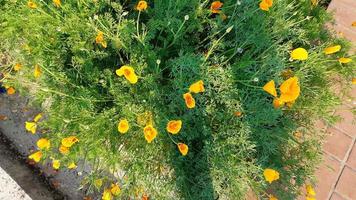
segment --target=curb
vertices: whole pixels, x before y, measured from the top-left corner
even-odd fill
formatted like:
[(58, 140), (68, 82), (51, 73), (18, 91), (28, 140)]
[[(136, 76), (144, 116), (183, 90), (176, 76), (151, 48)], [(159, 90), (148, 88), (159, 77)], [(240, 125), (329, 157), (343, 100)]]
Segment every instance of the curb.
[[(26, 159), (32, 150), (36, 150), (36, 143), (42, 134), (36, 134), (34, 135), (27, 133), (24, 127), (25, 121), (32, 119), (37, 113), (33, 109), (29, 109), (27, 106), (28, 99), (15, 94), (10, 96), (0, 95), (0, 115), (6, 116), (7, 120), (0, 120), (0, 130), (5, 138), (11, 142), (13, 147), (18, 151), (19, 155)], [(47, 163), (43, 164), (39, 163), (33, 166), (39, 170), (54, 190), (58, 191), (63, 197), (63, 199), (74, 200), (83, 199), (85, 195), (85, 189), (81, 189), (79, 190), (83, 177), (90, 172), (90, 168), (82, 163), (78, 163), (78, 168), (74, 170), (62, 169), (58, 171), (52, 169), (51, 165)]]

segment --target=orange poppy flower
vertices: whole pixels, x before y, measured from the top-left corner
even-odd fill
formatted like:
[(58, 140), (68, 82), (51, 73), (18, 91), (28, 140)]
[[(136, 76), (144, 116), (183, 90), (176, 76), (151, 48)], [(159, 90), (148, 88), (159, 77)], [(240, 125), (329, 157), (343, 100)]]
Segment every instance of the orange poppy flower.
[(190, 93), (186, 93), (182, 95), (184, 96), (183, 97), (185, 101), (186, 105), (189, 109), (191, 109), (195, 107), (195, 100), (191, 94)]
[(105, 189), (102, 196), (102, 200), (112, 200), (113, 197), (112, 196), (110, 189)]
[(307, 195), (314, 196), (316, 195), (316, 193), (313, 187), (311, 186), (313, 185), (306, 185), (306, 189)]
[(37, 143), (36, 142), (38, 148), (42, 150), (43, 149), (47, 149), (47, 151), (50, 147), (50, 142), (49, 140), (45, 138), (42, 138), (38, 140)]
[(291, 53), (290, 55), (293, 60), (307, 60), (308, 58), (308, 52), (303, 48), (296, 48), (298, 49), (294, 49)]
[(263, 90), (275, 97), (277, 97), (277, 92), (275, 87), (275, 83), (274, 80), (272, 80), (270, 81), (263, 86)]
[(238, 117), (241, 117), (242, 116), (242, 112), (238, 111), (234, 112), (234, 115)]
[(19, 63), (17, 63), (16, 65), (15, 63), (14, 69), (15, 71), (19, 71), (22, 67), (23, 66)]
[(275, 196), (271, 195), (269, 195), (269, 200), (278, 200)]
[(132, 84), (133, 84), (137, 83), (138, 79), (137, 75), (136, 75), (133, 67), (126, 65), (125, 65), (120, 68), (121, 69), (116, 70), (116, 74), (119, 76), (123, 76)]
[(70, 137), (63, 138), (61, 142), (61, 144), (65, 147), (69, 148), (76, 143), (80, 141), (79, 140), (76, 136), (68, 136)]
[(212, 3), (210, 9), (212, 13), (219, 13), (222, 11), (220, 10), (223, 5), (223, 3), (219, 1), (215, 1), (213, 2)]
[(156, 138), (157, 134), (157, 130), (151, 125), (147, 125), (144, 129), (144, 135), (147, 142), (150, 143)]
[(351, 62), (352, 60), (353, 59), (349, 58), (342, 57), (341, 59), (340, 57), (338, 61), (343, 64), (345, 64)]
[(61, 5), (61, 0), (53, 0), (53, 2), (56, 7), (60, 7)]
[(73, 162), (72, 162), (68, 164), (67, 168), (69, 169), (73, 169), (77, 168), (77, 165)]
[(30, 157), (27, 158), (34, 160), (36, 163), (40, 161), (42, 157), (42, 152), (40, 151), (38, 151), (34, 153), (28, 156)]
[(142, 199), (140, 200), (149, 200), (149, 198), (145, 193), (143, 196), (142, 194)]
[(7, 93), (8, 95), (12, 95), (15, 94), (16, 90), (12, 87), (8, 87), (10, 88), (7, 88)]
[(31, 1), (28, 1), (27, 6), (28, 4), (28, 7), (32, 9), (36, 9), (37, 8), (37, 4)]
[(55, 159), (55, 160), (52, 161), (52, 167), (57, 170), (60, 168), (60, 161)]
[(148, 6), (147, 2), (145, 1), (139, 1), (136, 7), (136, 10), (141, 11), (146, 10)]
[(100, 44), (103, 48), (106, 48), (107, 46), (107, 44), (104, 38), (104, 33), (101, 31), (99, 31), (95, 39), (96, 43), (96, 44)]
[(183, 143), (178, 143), (177, 145), (180, 152), (183, 156), (186, 156), (188, 152), (189, 149), (187, 145)]
[(65, 155), (69, 154), (70, 150), (69, 148), (62, 145), (60, 145), (59, 150), (60, 153), (64, 155)]
[(340, 51), (341, 49), (341, 45), (334, 45), (336, 46), (332, 46), (324, 49), (324, 53), (327, 55), (335, 53)]
[(276, 98), (273, 100), (273, 104), (274, 108), (278, 109), (278, 108), (282, 107), (285, 103), (278, 98)]
[(176, 134), (181, 130), (182, 125), (182, 121), (180, 120), (172, 120), (170, 121), (169, 121), (166, 128), (169, 133)]
[(129, 129), (129, 124), (127, 120), (126, 119), (122, 119), (122, 121), (121, 119), (118, 125), (118, 131), (123, 134), (127, 132)]
[(292, 102), (296, 100), (299, 97), (300, 93), (300, 88), (297, 77), (292, 77), (284, 81), (280, 86), (280, 92), (281, 90), (280, 100), (287, 103), (288, 102)]
[(273, 0), (262, 0), (259, 5), (260, 9), (265, 11), (269, 11), (269, 8), (272, 7), (273, 3)]
[(121, 190), (118, 184), (111, 184), (111, 189), (110, 190), (113, 196), (118, 196), (121, 192)]
[(35, 78), (39, 78), (41, 76), (42, 72), (41, 67), (40, 66), (36, 64), (35, 67), (34, 72), (34, 76)]
[(205, 83), (201, 80), (198, 81), (194, 83), (189, 87), (189, 91), (193, 93), (200, 93), (205, 91), (204, 84)]
[(268, 169), (265, 169), (263, 173), (266, 181), (270, 183), (272, 183), (274, 181), (279, 179), (279, 172), (278, 172), (275, 170), (267, 168)]

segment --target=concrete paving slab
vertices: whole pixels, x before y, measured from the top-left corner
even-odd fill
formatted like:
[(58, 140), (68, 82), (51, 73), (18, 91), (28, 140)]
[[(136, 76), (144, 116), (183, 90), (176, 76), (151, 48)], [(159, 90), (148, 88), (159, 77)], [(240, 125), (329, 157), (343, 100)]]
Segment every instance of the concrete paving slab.
[(0, 200), (15, 200), (13, 199), (20, 200), (32, 200), (20, 186), (7, 174), (5, 170), (3, 170), (0, 166)]

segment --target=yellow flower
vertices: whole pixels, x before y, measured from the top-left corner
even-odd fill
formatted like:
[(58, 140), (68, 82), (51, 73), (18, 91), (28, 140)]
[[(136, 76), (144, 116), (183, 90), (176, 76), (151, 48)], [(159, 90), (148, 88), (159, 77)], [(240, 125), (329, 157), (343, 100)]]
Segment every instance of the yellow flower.
[(180, 152), (183, 156), (186, 156), (188, 152), (189, 149), (187, 145), (183, 143), (178, 143), (177, 145)]
[(8, 95), (12, 95), (15, 94), (16, 90), (12, 87), (8, 87), (10, 88), (7, 88), (7, 93)]
[(55, 159), (55, 160), (52, 161), (52, 167), (57, 170), (60, 168), (60, 161)]
[(189, 87), (189, 91), (193, 93), (198, 93), (203, 92), (205, 91), (204, 84), (202, 80), (200, 80), (194, 83)]
[(14, 69), (15, 71), (19, 71), (22, 67), (23, 66), (19, 63), (18, 63), (14, 65)]
[(313, 197), (310, 197), (308, 196), (307, 195), (306, 200), (317, 200)]
[(176, 134), (181, 130), (182, 125), (182, 121), (180, 120), (172, 120), (170, 121), (169, 121), (166, 128), (169, 133)]
[(40, 113), (35, 116), (33, 121), (36, 122), (38, 122), (42, 117), (42, 113)]
[(352, 84), (356, 84), (356, 78), (352, 78)]
[(42, 72), (41, 67), (40, 66), (36, 64), (35, 67), (34, 72), (34, 76), (35, 78), (39, 78), (41, 76)]
[(28, 7), (32, 9), (36, 9), (37, 8), (37, 4), (31, 1), (28, 1), (27, 6), (28, 4)]
[(291, 53), (290, 55), (293, 60), (307, 60), (308, 58), (308, 52), (303, 48), (296, 48), (298, 49), (294, 49)]
[(93, 181), (95, 182), (94, 183), (95, 187), (99, 188), (100, 189), (103, 183), (103, 180), (101, 179), (97, 179)]
[(37, 146), (40, 150), (45, 149), (47, 149), (47, 151), (50, 147), (50, 142), (49, 140), (45, 138), (42, 138), (37, 141)]
[(341, 46), (339, 45), (334, 45), (336, 46), (332, 46), (324, 49), (324, 53), (327, 55), (335, 53), (341, 50)]
[(67, 155), (69, 153), (70, 149), (69, 148), (62, 145), (59, 147), (59, 152), (64, 155)]
[(99, 31), (95, 39), (96, 43), (97, 44), (101, 44), (102, 47), (105, 48), (107, 47), (107, 44), (105, 40), (104, 39), (104, 33), (101, 31)]
[(102, 200), (112, 200), (112, 195), (110, 189), (105, 189), (102, 196)]
[(269, 195), (269, 200), (278, 200), (275, 196), (271, 195)]
[(299, 97), (300, 93), (300, 88), (297, 77), (292, 77), (284, 81), (280, 86), (280, 92), (281, 90), (280, 100), (287, 103), (288, 102), (292, 102), (296, 100)]
[(279, 179), (279, 173), (275, 170), (267, 168), (266, 170), (265, 168), (263, 175), (264, 173), (265, 180), (270, 183), (272, 183), (274, 181)]
[(118, 184), (111, 184), (111, 189), (110, 190), (113, 196), (118, 196), (120, 194), (121, 190)]
[(262, 0), (259, 5), (260, 9), (265, 11), (269, 11), (269, 8), (272, 7), (273, 3), (273, 0)]
[(147, 142), (150, 143), (156, 138), (157, 134), (157, 130), (151, 125), (147, 125), (144, 129), (144, 135)]
[(125, 65), (120, 68), (121, 69), (116, 70), (116, 74), (119, 76), (123, 76), (123, 74), (125, 78), (132, 84), (133, 84), (137, 83), (138, 79), (137, 75), (135, 73), (134, 69), (130, 66)]
[(73, 169), (77, 168), (77, 166), (74, 162), (70, 162), (72, 163), (68, 164), (67, 168), (69, 169)]
[(194, 108), (195, 106), (195, 100), (191, 94), (190, 93), (186, 93), (182, 95), (184, 96), (183, 97), (185, 101), (186, 106), (190, 109)]
[(123, 134), (127, 132), (129, 129), (129, 124), (127, 120), (126, 119), (122, 119), (122, 121), (121, 119), (118, 125), (118, 131)]
[(339, 58), (339, 62), (343, 64), (345, 64), (350, 62), (353, 60), (350, 58), (341, 57), (343, 58)]
[(356, 21), (352, 22), (351, 26), (354, 27), (356, 27)]
[(223, 3), (219, 1), (215, 1), (213, 2), (212, 3), (210, 9), (212, 13), (219, 13), (222, 11), (220, 10), (223, 5)]
[(37, 125), (35, 122), (25, 122), (25, 129), (33, 134), (35, 134), (36, 133)]
[(139, 1), (137, 5), (136, 6), (136, 10), (141, 11), (146, 10), (148, 6), (147, 2), (145, 1)]
[(53, 2), (56, 7), (60, 7), (61, 5), (61, 0), (53, 0)]
[(34, 160), (36, 163), (40, 161), (42, 157), (42, 152), (40, 151), (38, 151), (34, 153), (28, 156), (30, 157), (27, 158)]
[(270, 81), (263, 86), (263, 90), (275, 97), (277, 97), (277, 92), (275, 87), (275, 83), (274, 80), (272, 80)]
[(65, 147), (69, 148), (76, 143), (79, 142), (78, 138), (75, 136), (68, 136), (70, 137), (65, 137), (67, 138), (62, 139), (61, 144)]
[(317, 6), (319, 2), (319, 0), (311, 0), (311, 2), (313, 6)]
[(273, 104), (274, 108), (278, 109), (278, 108), (282, 107), (285, 103), (278, 98), (276, 98), (273, 100)]
[(312, 185), (306, 185), (306, 189), (307, 195), (315, 196), (316, 194), (314, 188), (313, 189)]

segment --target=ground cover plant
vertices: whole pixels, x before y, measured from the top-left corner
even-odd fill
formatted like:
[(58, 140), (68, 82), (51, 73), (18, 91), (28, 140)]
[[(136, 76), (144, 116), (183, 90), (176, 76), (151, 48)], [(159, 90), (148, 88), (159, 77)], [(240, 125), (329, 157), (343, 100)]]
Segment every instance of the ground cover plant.
[(11, 95), (19, 91), (24, 96), (29, 96), (32, 107), (40, 107), (43, 112), (24, 123), (29, 134), (37, 134), (40, 138), (29, 157), (36, 162), (50, 162), (56, 170), (75, 169), (83, 160), (92, 166), (92, 172), (82, 181), (87, 194), (100, 193), (103, 199), (242, 199), (250, 190), (262, 199), (295, 199), (300, 193), (302, 185), (307, 184), (307, 198), (314, 199), (313, 172), (321, 157), (321, 146), (323, 134), (313, 128), (316, 119), (334, 120), (329, 111), (340, 102), (332, 90), (337, 76), (349, 83), (355, 70), (351, 55), (347, 54), (349, 47), (345, 40), (334, 38), (325, 28), (325, 23), (331, 19), (320, 2), (313, 0), (227, 0), (223, 1), (191, 0), (120, 1), (100, 0), (37, 0), (25, 1), (12, 0), (0, 2), (2, 12), (0, 18), (0, 51), (3, 58), (2, 81), (7, 93)]

